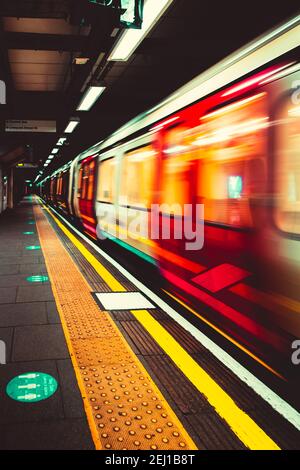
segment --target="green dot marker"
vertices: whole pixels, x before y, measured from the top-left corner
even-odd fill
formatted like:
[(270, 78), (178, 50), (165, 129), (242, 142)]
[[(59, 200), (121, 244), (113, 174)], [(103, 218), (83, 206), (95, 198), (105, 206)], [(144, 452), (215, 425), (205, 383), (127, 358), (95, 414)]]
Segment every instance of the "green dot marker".
[(36, 250), (40, 250), (41, 247), (39, 246), (27, 246), (26, 249), (27, 250), (31, 251)]
[(10, 381), (7, 385), (6, 390), (7, 395), (12, 399), (20, 402), (29, 403), (41, 401), (47, 399), (53, 395), (57, 390), (58, 384), (55, 378), (50, 375), (44, 373), (38, 372), (29, 372), (17, 376)]
[(48, 276), (42, 275), (34, 275), (26, 278), (27, 281), (33, 283), (44, 283), (49, 281), (49, 280)]
[(34, 225), (36, 223), (33, 221), (29, 221), (28, 224), (30, 225)]
[(24, 235), (32, 235), (35, 233), (33, 232), (29, 232), (31, 231), (27, 232), (23, 232)]

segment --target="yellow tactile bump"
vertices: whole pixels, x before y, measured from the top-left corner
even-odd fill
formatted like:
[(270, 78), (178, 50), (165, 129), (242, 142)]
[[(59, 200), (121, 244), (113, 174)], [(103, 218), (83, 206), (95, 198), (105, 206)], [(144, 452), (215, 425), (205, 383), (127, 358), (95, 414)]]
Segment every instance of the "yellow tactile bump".
[(105, 312), (101, 312), (91, 294), (89, 286), (39, 207), (34, 207), (38, 232), (52, 287), (84, 404), (95, 445), (97, 449), (160, 450), (196, 449), (196, 446), (167, 402), (112, 320)]
[(93, 415), (97, 423), (101, 440), (105, 448), (110, 449), (159, 449), (163, 450), (170, 449), (187, 449), (188, 445), (184, 435), (178, 428), (177, 418), (171, 412), (168, 404), (153, 385), (151, 378), (140, 370), (139, 363), (127, 364), (123, 363), (116, 365), (104, 365), (96, 367), (81, 367), (80, 371), (83, 376), (86, 390), (86, 400), (93, 406)]

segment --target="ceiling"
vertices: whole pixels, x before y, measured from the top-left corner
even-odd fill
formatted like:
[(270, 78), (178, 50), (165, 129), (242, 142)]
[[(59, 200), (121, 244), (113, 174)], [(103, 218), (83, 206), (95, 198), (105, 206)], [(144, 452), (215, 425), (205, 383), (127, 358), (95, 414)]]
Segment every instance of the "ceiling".
[[(0, 119), (2, 123), (0, 130), (0, 159), (21, 146), (24, 150), (16, 158), (43, 164), (64, 129), (69, 118), (73, 116), (83, 91), (93, 78), (105, 81), (107, 89), (90, 112), (80, 114), (80, 124), (59, 155), (49, 167), (49, 171), (74, 157), (85, 148), (99, 141), (135, 115), (152, 106), (189, 80), (247, 42), (299, 12), (299, 1), (273, 3), (271, 8), (256, 0), (247, 3), (230, 1), (224, 2), (192, 0), (174, 0), (172, 5), (128, 62), (107, 62), (107, 57), (120, 32), (117, 11), (91, 4), (86, 0), (0, 0), (0, 78), (7, 84), (7, 105), (0, 105)], [(40, 119), (56, 121), (57, 132), (53, 134), (23, 133), (5, 133), (3, 124), (6, 119)], [(76, 58), (89, 58), (85, 65), (75, 65)]]

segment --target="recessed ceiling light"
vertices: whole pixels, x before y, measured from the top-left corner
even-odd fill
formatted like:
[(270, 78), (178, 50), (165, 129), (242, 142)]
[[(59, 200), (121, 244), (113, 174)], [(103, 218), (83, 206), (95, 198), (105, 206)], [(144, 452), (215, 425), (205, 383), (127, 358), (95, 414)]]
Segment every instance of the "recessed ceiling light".
[(105, 86), (97, 85), (91, 85), (87, 90), (83, 96), (77, 108), (77, 111), (89, 111), (101, 95), (105, 90), (106, 88)]

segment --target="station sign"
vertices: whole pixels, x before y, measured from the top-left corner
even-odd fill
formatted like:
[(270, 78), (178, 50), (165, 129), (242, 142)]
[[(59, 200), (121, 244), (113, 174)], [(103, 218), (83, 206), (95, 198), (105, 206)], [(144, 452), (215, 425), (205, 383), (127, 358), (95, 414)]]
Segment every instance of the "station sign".
[(120, 22), (121, 26), (128, 28), (133, 28), (137, 29), (142, 27), (143, 15), (144, 0), (89, 0), (89, 3), (97, 4), (101, 6), (109, 7), (121, 10), (120, 15)]
[(5, 132), (24, 132), (45, 133), (56, 133), (56, 121), (42, 120), (5, 120)]

